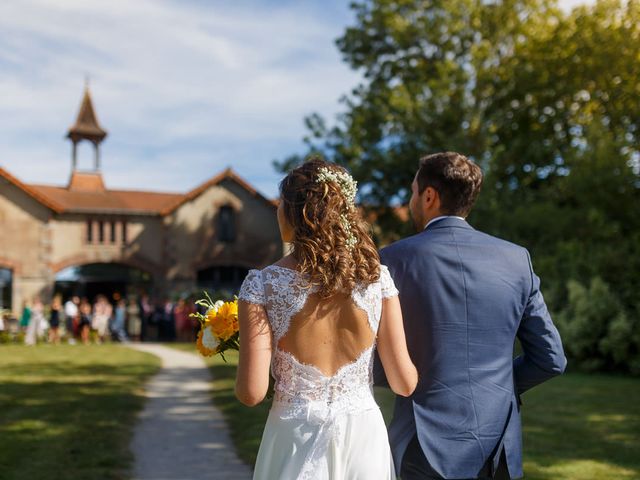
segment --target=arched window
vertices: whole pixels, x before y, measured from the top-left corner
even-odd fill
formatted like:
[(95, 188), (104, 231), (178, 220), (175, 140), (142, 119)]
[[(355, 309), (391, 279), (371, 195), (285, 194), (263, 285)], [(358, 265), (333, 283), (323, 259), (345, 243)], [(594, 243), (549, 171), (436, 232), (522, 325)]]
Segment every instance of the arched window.
[(226, 205), (221, 207), (218, 212), (217, 227), (217, 237), (220, 242), (230, 243), (235, 241), (236, 236), (235, 219), (235, 212), (232, 206)]

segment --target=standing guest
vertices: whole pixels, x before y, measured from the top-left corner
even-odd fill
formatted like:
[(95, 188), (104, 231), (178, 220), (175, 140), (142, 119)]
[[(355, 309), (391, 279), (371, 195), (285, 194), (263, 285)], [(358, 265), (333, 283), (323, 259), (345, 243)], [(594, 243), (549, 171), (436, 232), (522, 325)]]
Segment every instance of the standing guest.
[(175, 304), (166, 297), (164, 306), (165, 308), (165, 317), (167, 332), (167, 339), (170, 341), (176, 341), (176, 332), (175, 309)]
[(64, 309), (66, 324), (66, 329), (69, 336), (69, 343), (75, 343), (75, 338), (79, 336), (80, 315), (79, 310), (80, 301), (79, 296), (75, 295), (64, 303)]
[(82, 341), (85, 345), (89, 344), (90, 338), (90, 331), (92, 322), (91, 315), (91, 305), (86, 297), (83, 297), (80, 303), (79, 308), (80, 319), (79, 324), (79, 328), (80, 336)]
[(93, 311), (92, 328), (97, 331), (98, 339), (98, 343), (104, 342), (108, 330), (109, 322), (113, 313), (113, 308), (112, 306), (104, 295), (98, 295)]
[(140, 341), (144, 341), (147, 340), (148, 334), (148, 328), (151, 321), (151, 318), (154, 312), (151, 304), (149, 300), (149, 296), (145, 293), (143, 293), (139, 301), (138, 306), (141, 322)]
[(112, 329), (113, 334), (118, 341), (123, 342), (128, 342), (129, 340), (127, 336), (125, 328), (126, 320), (126, 313), (127, 307), (126, 302), (123, 298), (119, 298), (117, 302), (116, 307), (114, 313), (114, 318), (113, 322)]
[(25, 300), (23, 303), (23, 308), (20, 321), (20, 327), (22, 331), (26, 330), (30, 322), (31, 316), (32, 315), (31, 304), (29, 300)]
[(174, 310), (175, 321), (178, 341), (183, 342), (190, 342), (193, 340), (192, 327), (192, 322), (189, 316), (191, 312), (184, 298), (180, 298)]
[(130, 338), (138, 341), (140, 340), (141, 326), (141, 321), (140, 314), (136, 299), (135, 297), (129, 297), (127, 300), (126, 314), (127, 316), (127, 325), (126, 330)]
[(60, 327), (60, 315), (62, 307), (61, 302), (59, 295), (57, 295), (53, 298), (52, 302), (49, 320), (49, 343), (59, 344), (60, 342), (59, 325)]
[(44, 307), (42, 302), (39, 297), (36, 297), (33, 304), (30, 321), (27, 327), (25, 338), (25, 345), (36, 345), (38, 338), (42, 337), (44, 333), (45, 327)]
[(145, 338), (148, 340), (159, 340), (159, 334), (158, 323), (163, 315), (161, 306), (158, 299), (156, 297), (152, 297), (149, 299), (150, 313), (147, 318)]
[(173, 305), (168, 298), (164, 297), (161, 302), (159, 302), (156, 308), (156, 315), (158, 327), (158, 333), (160, 341), (172, 341), (175, 337), (175, 325)]

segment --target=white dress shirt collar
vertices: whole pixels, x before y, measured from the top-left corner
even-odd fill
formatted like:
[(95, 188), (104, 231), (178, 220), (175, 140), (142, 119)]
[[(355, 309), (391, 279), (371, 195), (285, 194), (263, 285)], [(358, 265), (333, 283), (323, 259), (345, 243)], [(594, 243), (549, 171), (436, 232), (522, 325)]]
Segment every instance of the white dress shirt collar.
[(428, 228), (429, 225), (439, 220), (447, 218), (456, 218), (465, 221), (465, 218), (459, 216), (447, 215), (442, 215), (444, 216), (439, 216), (432, 219), (427, 223), (423, 230), (427, 228)]

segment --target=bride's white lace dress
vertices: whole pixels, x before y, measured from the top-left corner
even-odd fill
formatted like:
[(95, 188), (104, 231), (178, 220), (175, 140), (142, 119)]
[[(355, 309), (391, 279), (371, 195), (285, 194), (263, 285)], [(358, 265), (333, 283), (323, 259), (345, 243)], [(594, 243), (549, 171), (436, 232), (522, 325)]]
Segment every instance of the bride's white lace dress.
[[(300, 362), (292, 354), (278, 348), (278, 343), (286, 334), (293, 318), (304, 306), (308, 298), (314, 291), (299, 272), (286, 268), (273, 265), (261, 270), (251, 270), (241, 288), (239, 299), (264, 306), (271, 327), (274, 350), (271, 367), (276, 383), (272, 407), (264, 431), (255, 467), (254, 479), (322, 479), (371, 480), (395, 478), (386, 428), (380, 411), (373, 397), (372, 384), (373, 355), (375, 343), (362, 352), (356, 360), (343, 366), (332, 376), (325, 375), (317, 367)], [(382, 266), (379, 281), (353, 290), (351, 298), (357, 307), (365, 312), (372, 332), (377, 333), (381, 315), (383, 298), (394, 296), (398, 293), (386, 267)]]

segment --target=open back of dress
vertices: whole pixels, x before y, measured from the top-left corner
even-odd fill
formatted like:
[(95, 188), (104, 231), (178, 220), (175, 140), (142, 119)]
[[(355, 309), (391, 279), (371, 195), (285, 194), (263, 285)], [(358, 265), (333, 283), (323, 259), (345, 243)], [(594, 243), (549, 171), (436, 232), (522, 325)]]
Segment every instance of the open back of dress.
[(358, 307), (349, 294), (338, 294), (326, 299), (315, 293), (308, 296), (305, 305), (292, 318), (288, 330), (277, 344), (277, 348), (294, 356), (299, 362), (314, 366), (327, 377), (333, 376), (343, 367), (356, 361), (367, 350), (373, 346), (375, 339), (375, 334), (368, 322), (367, 312)]

